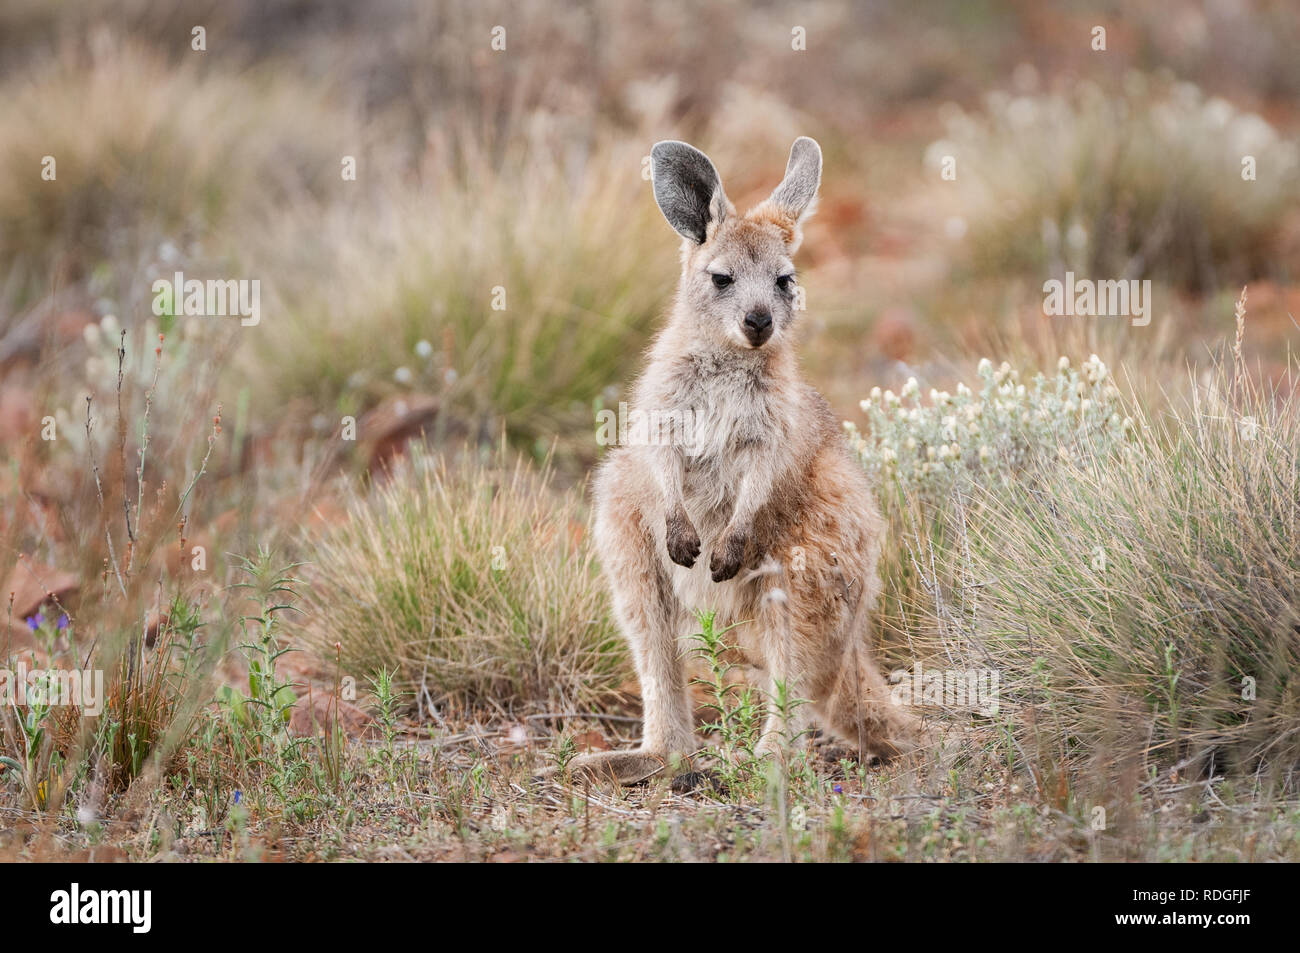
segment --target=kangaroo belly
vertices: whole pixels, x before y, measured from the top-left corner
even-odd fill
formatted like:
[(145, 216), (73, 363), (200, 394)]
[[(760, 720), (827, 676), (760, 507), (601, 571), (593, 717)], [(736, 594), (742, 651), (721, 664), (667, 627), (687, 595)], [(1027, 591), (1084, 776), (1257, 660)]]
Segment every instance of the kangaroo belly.
[[(702, 547), (701, 556), (691, 569), (672, 564), (672, 584), (675, 596), (688, 612), (713, 611), (719, 627), (754, 618), (757, 607), (758, 588), (753, 582), (743, 583), (745, 572), (733, 579), (718, 583), (712, 581), (708, 564), (711, 550), (707, 544)], [(727, 640), (734, 643), (738, 640), (733, 637)]]

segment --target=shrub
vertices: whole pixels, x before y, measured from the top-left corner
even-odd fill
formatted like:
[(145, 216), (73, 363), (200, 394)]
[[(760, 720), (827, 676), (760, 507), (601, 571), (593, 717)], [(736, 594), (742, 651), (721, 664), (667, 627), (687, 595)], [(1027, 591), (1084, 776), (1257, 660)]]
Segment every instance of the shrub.
[(935, 533), (915, 532), (914, 509), (900, 508), (901, 524), (914, 530), (896, 541), (895, 571), (902, 566), (913, 634), (923, 620), (932, 625), (937, 644), (920, 634), (922, 648), (944, 652), (961, 664), (1000, 671), (1002, 702), (1027, 746), (1039, 747), (1044, 734), (1059, 757), (1092, 759), (1104, 767), (1152, 762), (1195, 772), (1227, 767), (1253, 771), (1263, 763), (1286, 773), (1300, 761), (1300, 703), (1294, 673), (1300, 666), (1300, 429), (1294, 392), (1270, 393), (1249, 378), (1240, 359), (1240, 329), (1244, 327), (1244, 294), (1234, 361), (1200, 377), (1192, 399), (1155, 415), (1133, 408), (1136, 423), (1117, 451), (1108, 440), (1082, 442), (1068, 454), (1053, 454), (1050, 439), (1021, 480), (978, 479), (944, 503)]
[(1094, 354), (1078, 371), (1062, 356), (1055, 376), (1035, 375), (1027, 385), (1020, 382), (1020, 373), (1005, 362), (995, 370), (987, 357), (979, 362), (979, 391), (959, 382), (955, 394), (931, 389), (928, 403), (923, 402), (917, 380), (909, 377), (899, 396), (876, 387), (860, 407), (868, 416), (870, 438), (862, 435), (851, 421), (844, 424), (852, 445), (868, 472), (884, 486), (887, 506), (899, 491), (906, 496), (940, 504), (956, 493), (967, 494), (978, 484), (1011, 487), (1045, 458), (1078, 459), (1081, 455), (1121, 446), (1133, 423), (1124, 415), (1106, 365)]
[(1122, 448), (1133, 425), (1120, 403), (1119, 393), (1104, 362), (1094, 354), (1077, 369), (1063, 355), (1053, 375), (1035, 374), (1022, 384), (1021, 372), (1004, 362), (996, 369), (987, 357), (979, 362), (976, 388), (959, 383), (955, 393), (931, 389), (926, 402), (914, 377), (909, 379), (899, 394), (874, 388), (861, 407), (869, 420), (864, 434), (851, 422), (844, 422), (850, 444), (877, 486), (878, 497), (889, 526), (880, 566), (885, 588), (878, 620), (888, 642), (912, 645), (928, 625), (927, 638), (942, 635), (946, 605), (943, 587), (971, 582), (963, 575), (958, 583), (941, 565), (964, 543), (953, 516), (979, 487), (994, 487), (1003, 492), (1024, 492), (1047, 464), (1095, 452), (1110, 453)]
[(1217, 766), (1251, 770), (1263, 761), (1287, 771), (1300, 762), (1300, 697), (1294, 677), (1300, 665), (1300, 432), (1294, 394), (1265, 394), (1239, 377), (1234, 385), (1223, 374), (1201, 400), (1140, 424), (1134, 453), (1061, 465), (1030, 496), (989, 496), (977, 518), (969, 521), (973, 577), (986, 583), (975, 623), (981, 643), (1013, 679), (1013, 694), (1023, 704), (1034, 698), (1050, 704), (1069, 741), (1103, 760), (1119, 751), (1153, 753), (1159, 761), (1184, 763), (1194, 772)]
[[(57, 814), (71, 795), (82, 800), (92, 816), (103, 807), (102, 799), (119, 793), (148, 771), (167, 772), (189, 740), (221, 639), (199, 639), (210, 590), (196, 575), (169, 569), (166, 550), (185, 552), (185, 529), (197, 508), (193, 492), (206, 472), (221, 430), (219, 413), (211, 419), (204, 451), (194, 451), (208, 421), (190, 414), (160, 425), (160, 402), (156, 387), (184, 393), (183, 377), (164, 372), (163, 343), (158, 341), (151, 361), (128, 360), (127, 337), (107, 318), (105, 325), (91, 325), (101, 337), (117, 336), (117, 347), (105, 343), (98, 370), (91, 374), (94, 399), (80, 398), (82, 420), (91, 416), (90, 434), (60, 441), (59, 453), (76, 454), (85, 468), (77, 498), (63, 507), (70, 538), (65, 545), (56, 533), (40, 539), (35, 548), (53, 563), (78, 556), (82, 562), (81, 583), (63, 597), (48, 591), (42, 610), (27, 620), (36, 646), (17, 653), (30, 670), (59, 670), (61, 680), (75, 672), (103, 691), (98, 712), (85, 704), (52, 704), (39, 696), (6, 706), (0, 715), (0, 780), (17, 779), (27, 805)], [(30, 528), (20, 523), (13, 531), (14, 539), (33, 544)], [(93, 386), (101, 375), (116, 381), (116, 392)], [(14, 669), (8, 640), (0, 668)], [(64, 434), (78, 434), (67, 421)], [(19, 457), (15, 470), (30, 462)]]

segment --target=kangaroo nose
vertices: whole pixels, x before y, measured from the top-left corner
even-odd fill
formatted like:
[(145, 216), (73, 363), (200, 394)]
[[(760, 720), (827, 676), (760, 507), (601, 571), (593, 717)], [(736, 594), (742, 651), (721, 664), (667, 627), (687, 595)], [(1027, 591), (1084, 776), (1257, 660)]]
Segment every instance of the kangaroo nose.
[(770, 335), (772, 328), (772, 317), (770, 311), (764, 309), (752, 311), (746, 314), (743, 321), (744, 329), (747, 337), (754, 346), (761, 345)]

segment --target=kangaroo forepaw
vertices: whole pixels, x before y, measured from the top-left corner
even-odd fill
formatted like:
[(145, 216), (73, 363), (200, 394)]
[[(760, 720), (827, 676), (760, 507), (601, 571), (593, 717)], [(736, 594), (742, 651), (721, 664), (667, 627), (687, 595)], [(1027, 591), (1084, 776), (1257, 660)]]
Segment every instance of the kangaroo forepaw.
[(728, 580), (737, 575), (743, 562), (747, 540), (746, 534), (739, 532), (731, 532), (725, 536), (712, 553), (710, 563), (711, 578), (715, 583)]
[(690, 569), (701, 551), (700, 539), (694, 527), (683, 511), (669, 517), (667, 521), (667, 547), (670, 558), (675, 563)]

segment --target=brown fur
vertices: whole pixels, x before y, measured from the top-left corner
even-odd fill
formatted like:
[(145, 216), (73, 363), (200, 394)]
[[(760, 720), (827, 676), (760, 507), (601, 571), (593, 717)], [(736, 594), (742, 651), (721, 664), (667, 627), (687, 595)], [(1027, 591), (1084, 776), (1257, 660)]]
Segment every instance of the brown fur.
[(747, 213), (745, 217), (752, 222), (771, 225), (778, 229), (784, 242), (788, 245), (794, 244), (798, 222), (783, 210), (769, 202), (764, 202)]
[[(624, 446), (610, 452), (595, 477), (595, 537), (619, 625), (630, 646), (642, 687), (645, 720), (641, 747), (636, 752), (594, 753), (576, 759), (573, 769), (631, 783), (674, 758), (687, 758), (696, 748), (686, 686), (695, 610), (714, 608), (718, 627), (742, 623), (729, 634), (770, 692), (778, 679), (809, 704), (796, 708), (795, 732), (813, 722), (870, 753), (886, 757), (908, 747), (911, 719), (889, 699), (888, 687), (872, 659), (867, 618), (881, 590), (877, 570), (883, 524), (862, 469), (851, 457), (829, 404), (799, 376), (793, 346), (794, 296), (777, 280), (787, 275), (820, 179), (820, 151), (810, 139), (797, 140), (785, 179), (770, 199), (738, 219), (706, 157), (680, 142), (655, 146), (656, 196), (670, 222), (683, 236), (681, 284), (670, 320), (656, 338), (629, 404), (633, 409), (692, 413), (695, 439), (666, 445)], [(772, 316), (772, 337), (755, 347), (746, 337), (745, 316), (766, 312)], [(770, 711), (760, 749), (774, 752), (791, 729)], [(722, 272), (732, 280), (720, 289), (713, 276)]]

